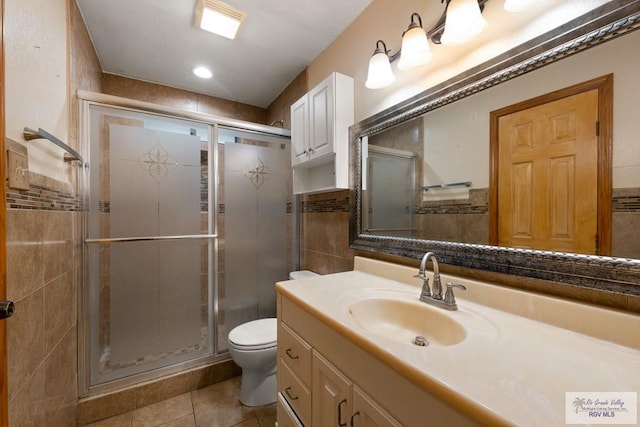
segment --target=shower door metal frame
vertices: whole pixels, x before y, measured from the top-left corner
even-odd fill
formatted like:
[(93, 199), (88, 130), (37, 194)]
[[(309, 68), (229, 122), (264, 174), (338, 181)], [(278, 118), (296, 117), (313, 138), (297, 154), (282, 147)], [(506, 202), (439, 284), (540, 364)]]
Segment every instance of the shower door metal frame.
[[(218, 156), (217, 150), (219, 126), (283, 137), (290, 137), (290, 130), (231, 119), (107, 95), (83, 91), (78, 91), (80, 114), (80, 132), (85, 162), (81, 175), (82, 188), (80, 190), (82, 201), (82, 211), (80, 223), (80, 250), (81, 266), (78, 270), (78, 390), (81, 398), (119, 389), (138, 383), (229, 358), (228, 352), (218, 353), (219, 345), (215, 326), (218, 321), (218, 232), (217, 228)], [(181, 239), (208, 239), (208, 269), (209, 307), (208, 324), (213, 353), (205, 356), (140, 373), (94, 386), (90, 385), (91, 374), (90, 361), (90, 323), (89, 312), (91, 295), (85, 287), (85, 282), (88, 272), (88, 259), (86, 247), (92, 244), (108, 244), (129, 241), (158, 240), (178, 240)], [(208, 149), (209, 153), (208, 170), (209, 193), (208, 204), (208, 234), (185, 236), (169, 236), (93, 239), (87, 239), (89, 187), (89, 166), (91, 162), (89, 147), (89, 109), (93, 105), (168, 118), (194, 121), (208, 126)], [(294, 240), (298, 242), (299, 236), (297, 215), (294, 215)], [(298, 198), (293, 198), (293, 212), (298, 212)], [(296, 260), (299, 260), (299, 248), (294, 246)]]

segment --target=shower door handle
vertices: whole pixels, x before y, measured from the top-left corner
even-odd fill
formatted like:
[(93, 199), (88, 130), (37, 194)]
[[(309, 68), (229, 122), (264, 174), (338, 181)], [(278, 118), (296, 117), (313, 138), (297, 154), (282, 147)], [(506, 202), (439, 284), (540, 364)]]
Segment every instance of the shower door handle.
[(10, 317), (14, 314), (15, 305), (13, 301), (0, 301), (0, 320), (3, 319)]

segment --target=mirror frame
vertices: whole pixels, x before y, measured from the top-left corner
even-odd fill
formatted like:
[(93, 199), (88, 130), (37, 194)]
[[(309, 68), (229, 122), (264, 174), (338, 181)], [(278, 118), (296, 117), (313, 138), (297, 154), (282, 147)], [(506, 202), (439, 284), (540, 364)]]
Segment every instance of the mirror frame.
[(350, 155), (352, 160), (350, 206), (350, 243), (352, 249), (418, 259), (427, 251), (434, 251), (441, 263), (544, 280), (631, 295), (640, 296), (640, 260), (512, 248), (484, 245), (364, 234), (362, 226), (362, 139), (368, 136), (516, 77), (640, 28), (640, 0), (613, 0), (557, 28), (531, 40), (379, 113), (355, 124), (350, 129)]

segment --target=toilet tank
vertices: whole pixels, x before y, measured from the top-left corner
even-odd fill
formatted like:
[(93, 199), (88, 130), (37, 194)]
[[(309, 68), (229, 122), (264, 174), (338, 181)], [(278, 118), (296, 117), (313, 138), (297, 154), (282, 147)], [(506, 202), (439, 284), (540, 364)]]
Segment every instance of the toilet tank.
[(319, 276), (318, 274), (308, 270), (303, 270), (301, 271), (294, 271), (289, 273), (289, 279), (291, 280), (295, 280)]

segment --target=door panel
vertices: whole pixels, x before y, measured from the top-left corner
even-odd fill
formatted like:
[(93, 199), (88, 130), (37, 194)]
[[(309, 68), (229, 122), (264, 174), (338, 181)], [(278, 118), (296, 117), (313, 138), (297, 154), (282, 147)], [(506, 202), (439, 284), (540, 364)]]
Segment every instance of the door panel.
[(598, 138), (596, 132), (598, 117), (598, 90), (581, 93), (499, 117), (498, 140), (498, 242), (500, 246), (593, 254), (597, 252), (597, 225), (598, 187), (597, 165), (598, 159)]

